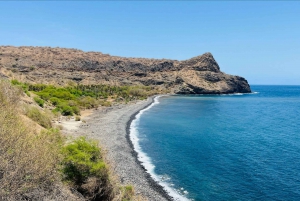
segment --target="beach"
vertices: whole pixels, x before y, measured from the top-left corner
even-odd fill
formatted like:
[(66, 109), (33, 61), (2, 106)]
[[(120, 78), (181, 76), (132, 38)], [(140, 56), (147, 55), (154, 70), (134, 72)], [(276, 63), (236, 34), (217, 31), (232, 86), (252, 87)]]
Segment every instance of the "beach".
[(140, 195), (150, 201), (161, 201), (172, 200), (172, 199), (161, 186), (154, 181), (137, 159), (137, 154), (134, 150), (129, 137), (129, 127), (131, 122), (135, 117), (138, 112), (151, 104), (154, 98), (152, 97), (146, 100), (133, 102), (126, 104), (119, 105), (107, 108), (100, 108), (96, 110), (89, 116), (84, 118), (85, 123), (78, 123), (78, 126), (73, 126), (68, 129), (64, 129), (64, 132), (74, 137), (85, 136), (91, 139), (98, 140), (100, 145), (105, 153), (107, 160), (111, 167), (113, 173), (117, 176), (120, 183), (124, 185), (133, 185), (135, 190), (136, 195)]

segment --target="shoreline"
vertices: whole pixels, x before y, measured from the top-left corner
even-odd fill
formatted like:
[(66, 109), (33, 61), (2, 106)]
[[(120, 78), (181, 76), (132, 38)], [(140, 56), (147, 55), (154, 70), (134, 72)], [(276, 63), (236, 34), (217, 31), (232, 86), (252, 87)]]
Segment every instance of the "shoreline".
[(138, 154), (134, 147), (132, 140), (130, 138), (130, 127), (132, 123), (136, 118), (137, 115), (143, 110), (147, 108), (153, 104), (154, 103), (154, 99), (158, 96), (152, 96), (151, 98), (150, 96), (151, 102), (146, 105), (142, 108), (141, 108), (136, 112), (131, 115), (129, 120), (126, 125), (126, 138), (128, 142), (128, 143), (132, 149), (132, 155), (135, 159), (137, 164), (144, 170), (145, 174), (147, 174), (147, 179), (153, 189), (154, 189), (158, 192), (169, 201), (173, 201), (174, 199), (174, 198), (170, 196), (164, 188), (156, 181), (154, 179), (151, 175), (151, 174), (147, 172), (147, 169), (143, 166), (141, 161), (138, 160)]
[(175, 200), (158, 182), (154, 180), (151, 175), (141, 163), (138, 159), (138, 154), (135, 150), (132, 142), (130, 138), (130, 126), (132, 121), (136, 119), (136, 115), (142, 110), (153, 104), (155, 96), (146, 98), (148, 100), (141, 100), (127, 104), (123, 104), (104, 109), (95, 110), (91, 115), (83, 119), (87, 122), (86, 123), (82, 123), (75, 129), (69, 130), (64, 128), (63, 132), (69, 136), (75, 137), (84, 136), (98, 141), (103, 151), (104, 151), (112, 172), (118, 177), (118, 181), (123, 185), (132, 185), (134, 188), (137, 196), (141, 196), (150, 201), (171, 201)]

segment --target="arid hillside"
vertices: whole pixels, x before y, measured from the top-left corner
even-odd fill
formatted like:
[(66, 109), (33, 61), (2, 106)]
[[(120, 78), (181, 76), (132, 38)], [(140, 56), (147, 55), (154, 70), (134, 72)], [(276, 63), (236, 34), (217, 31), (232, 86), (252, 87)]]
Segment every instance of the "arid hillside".
[(230, 75), (221, 72), (218, 64), (210, 52), (184, 61), (161, 59), (128, 58), (112, 56), (98, 52), (85, 52), (75, 49), (40, 47), (24, 47), (0, 46), (0, 77), (7, 77), (17, 79), (24, 82), (35, 83), (48, 83), (62, 85), (72, 81), (82, 84), (100, 84), (123, 85), (145, 85), (149, 86), (154, 85), (168, 90), (173, 93), (180, 94), (210, 94), (243, 93), (252, 92), (247, 80), (242, 77)]

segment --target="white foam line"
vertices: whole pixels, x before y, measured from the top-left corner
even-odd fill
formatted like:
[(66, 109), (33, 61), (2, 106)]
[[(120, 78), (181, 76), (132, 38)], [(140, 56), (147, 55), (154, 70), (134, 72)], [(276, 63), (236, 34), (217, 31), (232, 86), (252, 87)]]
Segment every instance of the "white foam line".
[[(219, 95), (226, 96), (237, 96), (246, 95), (257, 94), (260, 92), (253, 92), (249, 93), (237, 93), (225, 94), (221, 94)], [(213, 93), (212, 95), (214, 95)]]
[(138, 159), (145, 168), (147, 172), (151, 175), (152, 178), (162, 186), (167, 193), (177, 201), (190, 201), (189, 199), (179, 194), (176, 190), (172, 188), (170, 184), (166, 182), (160, 180), (159, 176), (155, 173), (155, 167), (150, 158), (151, 157), (148, 157), (146, 153), (142, 151), (139, 141), (138, 134), (139, 136), (138, 130), (137, 130), (141, 115), (146, 111), (150, 109), (154, 106), (158, 104), (159, 104), (159, 98), (162, 96), (156, 96), (154, 99), (153, 103), (146, 108), (142, 110), (140, 110), (136, 117), (132, 122), (130, 126), (130, 139), (133, 145), (134, 149), (137, 153), (138, 157)]

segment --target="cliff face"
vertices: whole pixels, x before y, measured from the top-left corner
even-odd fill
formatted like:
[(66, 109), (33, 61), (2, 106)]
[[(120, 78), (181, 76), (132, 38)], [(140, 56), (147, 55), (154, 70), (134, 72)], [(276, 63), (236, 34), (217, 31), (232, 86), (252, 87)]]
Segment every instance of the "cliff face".
[(136, 85), (138, 84), (159, 86), (162, 88), (170, 89), (173, 93), (182, 94), (215, 94), (238, 93), (247, 93), (252, 91), (246, 79), (238, 76), (229, 75), (221, 72), (218, 64), (210, 53), (206, 53), (200, 56), (183, 61), (160, 59), (128, 58), (112, 56), (96, 52), (85, 52), (74, 49), (39, 47), (22, 47), (0, 46), (0, 74), (28, 82), (39, 82), (57, 84), (64, 84), (71, 80), (75, 81), (82, 84), (113, 84), (117, 85), (122, 84)]

